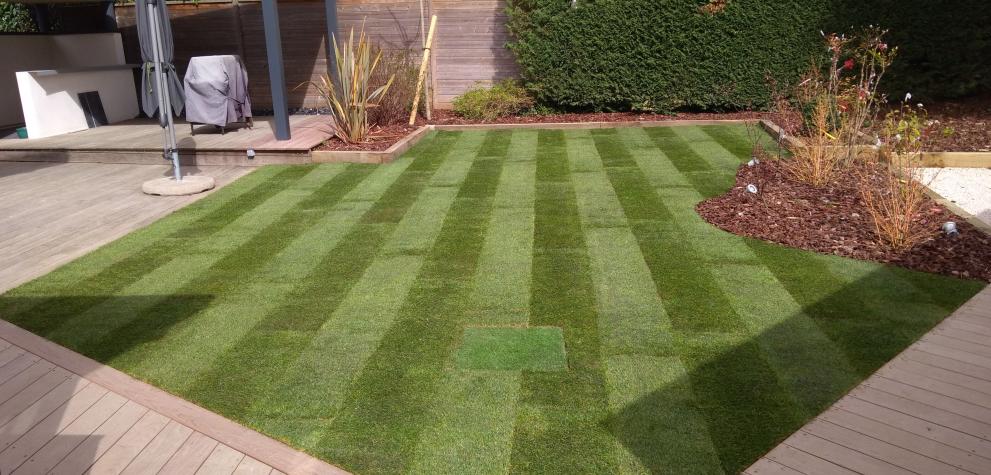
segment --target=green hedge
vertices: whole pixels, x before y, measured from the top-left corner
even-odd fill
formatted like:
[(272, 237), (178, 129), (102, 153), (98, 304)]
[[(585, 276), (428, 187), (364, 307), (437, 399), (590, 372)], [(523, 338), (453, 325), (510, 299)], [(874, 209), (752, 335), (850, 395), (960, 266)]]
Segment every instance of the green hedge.
[(17, 33), (32, 32), (37, 29), (26, 5), (16, 4), (4, 2), (0, 2), (0, 33)]
[[(509, 28), (515, 39), (509, 45), (517, 58), (524, 83), (540, 102), (568, 109), (593, 110), (721, 110), (766, 106), (770, 94), (768, 75), (783, 84), (792, 83), (808, 65), (811, 57), (823, 51), (820, 30), (848, 31), (851, 26), (874, 23), (903, 29), (892, 36), (892, 44), (902, 44), (904, 54), (890, 81), (894, 93), (905, 87), (914, 87), (913, 95), (959, 95), (987, 89), (991, 64), (987, 43), (989, 0), (960, 0), (952, 2), (924, 2), (920, 0), (729, 0), (721, 11), (706, 14), (700, 10), (707, 0), (578, 0), (574, 9), (568, 0), (509, 0)], [(955, 22), (956, 31), (920, 30), (929, 18)], [(912, 12), (901, 11), (917, 3), (925, 7)], [(949, 47), (955, 52), (943, 56), (938, 52)]]
[(830, 27), (839, 32), (853, 25), (876, 24), (889, 30), (889, 43), (899, 46), (900, 50), (886, 82), (886, 88), (891, 95), (900, 98), (907, 91), (920, 98), (950, 98), (991, 91), (991, 0), (958, 0), (946, 1), (924, 0), (837, 0)]

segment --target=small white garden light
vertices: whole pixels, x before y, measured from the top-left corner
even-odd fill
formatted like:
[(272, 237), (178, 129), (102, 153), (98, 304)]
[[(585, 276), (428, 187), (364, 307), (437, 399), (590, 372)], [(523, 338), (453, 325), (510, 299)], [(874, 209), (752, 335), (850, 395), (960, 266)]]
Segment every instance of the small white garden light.
[(954, 237), (959, 235), (959, 231), (957, 228), (956, 223), (952, 221), (948, 221), (942, 225), (942, 229), (945, 234), (950, 237)]
[(746, 188), (747, 192), (754, 194), (758, 194), (758, 189), (756, 185), (752, 184), (748, 184)]
[(758, 165), (760, 162), (758, 158), (754, 157), (752, 159), (747, 162), (747, 166), (750, 167), (752, 167)]

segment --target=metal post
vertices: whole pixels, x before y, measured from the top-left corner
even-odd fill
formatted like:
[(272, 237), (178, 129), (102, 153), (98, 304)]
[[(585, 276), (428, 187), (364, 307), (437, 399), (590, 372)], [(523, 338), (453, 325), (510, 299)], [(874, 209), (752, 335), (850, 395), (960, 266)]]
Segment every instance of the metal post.
[(171, 100), (168, 79), (168, 71), (165, 64), (161, 41), (162, 26), (159, 22), (160, 14), (158, 9), (157, 0), (147, 0), (152, 43), (155, 81), (158, 92), (160, 124), (166, 130), (165, 155), (173, 160), (174, 176), (177, 183), (182, 181), (177, 143), (175, 135), (174, 121), (171, 106)]
[(104, 26), (102, 32), (116, 32), (118, 28), (115, 13), (115, 1), (107, 1), (105, 3)]
[(291, 138), (289, 126), (287, 92), (285, 80), (278, 12), (277, 0), (262, 0), (262, 10), (270, 83), (271, 96), (273, 101), (275, 134), (276, 140), (287, 140)]
[(334, 39), (338, 31), (337, 0), (325, 0), (326, 36), (326, 45), (327, 67), (328, 73), (334, 82), (335, 86), (339, 84), (337, 71), (336, 58), (334, 51)]

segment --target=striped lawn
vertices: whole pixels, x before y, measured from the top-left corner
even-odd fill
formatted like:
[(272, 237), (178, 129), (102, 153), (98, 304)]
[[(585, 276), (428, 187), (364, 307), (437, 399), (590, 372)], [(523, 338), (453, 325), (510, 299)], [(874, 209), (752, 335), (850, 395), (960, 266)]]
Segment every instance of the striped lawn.
[[(262, 168), (187, 208), (0, 297), (1, 317), (348, 469), (361, 473), (650, 472), (732, 473), (740, 471), (904, 348), (981, 288), (983, 284), (789, 249), (720, 232), (694, 212), (696, 202), (726, 191), (749, 148), (743, 126), (436, 132), (396, 162), (386, 166), (337, 164)], [(567, 370), (556, 371), (470, 369), (456, 360), (466, 329), (555, 327), (563, 331)]]

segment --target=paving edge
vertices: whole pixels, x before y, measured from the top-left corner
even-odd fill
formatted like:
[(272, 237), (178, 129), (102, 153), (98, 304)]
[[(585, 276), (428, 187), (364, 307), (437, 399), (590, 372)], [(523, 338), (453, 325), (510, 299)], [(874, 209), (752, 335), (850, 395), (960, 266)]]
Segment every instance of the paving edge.
[(120, 371), (98, 362), (25, 330), (4, 320), (0, 320), (0, 337), (21, 348), (159, 413), (223, 443), (287, 474), (348, 474), (344, 470), (317, 459), (217, 414), (132, 377)]

